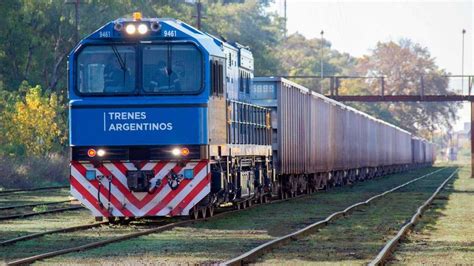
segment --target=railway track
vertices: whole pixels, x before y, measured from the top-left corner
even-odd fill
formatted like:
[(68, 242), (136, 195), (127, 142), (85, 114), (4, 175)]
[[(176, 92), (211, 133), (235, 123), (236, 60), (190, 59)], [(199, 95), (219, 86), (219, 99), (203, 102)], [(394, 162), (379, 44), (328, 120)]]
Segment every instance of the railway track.
[[(66, 203), (70, 203), (77, 202), (74, 200), (61, 200), (63, 201), (46, 202), (25, 204), (19, 205), (14, 205), (4, 206), (0, 207), (0, 221), (16, 219), (29, 217), (48, 214), (85, 209), (81, 206), (63, 206), (68, 204)], [(45, 206), (50, 206), (53, 205), (57, 205), (59, 206), (53, 209), (37, 210), (33, 208)]]
[(429, 199), (428, 199), (419, 207), (415, 213), (411, 218), (398, 232), (395, 237), (388, 241), (385, 246), (381, 249), (379, 253), (369, 264), (371, 266), (380, 265), (384, 265), (393, 254), (399, 243), (411, 230), (421, 218), (422, 214), (426, 211), (429, 206), (449, 181), (454, 177), (458, 170), (455, 170), (446, 180), (441, 183)]
[(16, 189), (0, 191), (0, 196), (8, 194), (20, 193), (24, 193), (36, 191), (49, 190), (62, 189), (69, 188), (69, 186), (52, 186), (48, 187), (44, 187), (28, 189)]
[(55, 209), (35, 212), (36, 211), (21, 213), (17, 214), (0, 216), (0, 221), (24, 218), (48, 214), (59, 213), (69, 211), (73, 211), (77, 210), (86, 209), (82, 206), (70, 206), (72, 207), (68, 207)]
[[(59, 250), (55, 250), (23, 258), (20, 258), (10, 261), (9, 264), (14, 265), (29, 263), (39, 260), (53, 257), (73, 252), (96, 248), (109, 244), (134, 238), (145, 235), (166, 231), (178, 226), (183, 226), (195, 223), (204, 219), (202, 218), (197, 220), (190, 220), (171, 222), (155, 227), (149, 229), (145, 229), (132, 233), (106, 239), (102, 239), (94, 242), (81, 244)], [(90, 229), (104, 224), (106, 223), (98, 223), (89, 225), (53, 230), (46, 232), (29, 235), (0, 242), (0, 245), (9, 245), (21, 241), (40, 237), (47, 234), (51, 234), (67, 232), (71, 232)], [(210, 219), (221, 217), (239, 211), (234, 209), (228, 210), (222, 210)], [(279, 202), (292, 200), (296, 198), (290, 198), (288, 199), (276, 200), (266, 204), (274, 204)], [(441, 168), (426, 175), (425, 176), (431, 175), (442, 170)], [(247, 208), (253, 208), (259, 205), (253, 205)], [(307, 194), (303, 194), (296, 197), (303, 197)]]
[[(215, 214), (212, 218), (201, 218), (194, 220), (189, 219), (180, 221), (173, 222), (163, 221), (163, 224), (153, 228), (141, 230), (136, 232), (93, 242), (62, 249), (43, 253), (36, 255), (7, 262), (7, 265), (21, 265), (31, 263), (36, 261), (61, 255), (73, 252), (81, 251), (100, 247), (105, 245), (122, 241), (142, 236), (161, 232), (172, 229), (175, 227), (187, 225), (203, 220), (220, 217), (239, 211), (240, 210), (232, 210)], [(90, 229), (96, 227), (106, 224), (108, 223), (106, 222), (92, 224), (61, 229), (60, 229), (22, 237), (15, 239), (11, 239), (0, 243), (0, 245), (6, 245), (15, 243), (19, 241), (26, 240), (39, 237), (44, 235), (65, 232), (74, 232), (74, 231)]]
[[(6, 264), (8, 265), (21, 265), (31, 263), (40, 260), (58, 256), (73, 252), (96, 248), (106, 245), (142, 236), (161, 232), (172, 229), (175, 227), (189, 225), (204, 220), (219, 218), (242, 210), (244, 209), (224, 208), (218, 210), (214, 216), (205, 218), (194, 219), (190, 219), (182, 221), (172, 222), (165, 222), (165, 224), (160, 226), (120, 236), (85, 244), (44, 253), (11, 261)], [(0, 246), (10, 245), (22, 241), (37, 238), (50, 234), (72, 232), (94, 228), (108, 224), (108, 222), (102, 222), (93, 224), (76, 226), (33, 234), (7, 240), (0, 243)], [(281, 199), (262, 204), (272, 204), (306, 196), (306, 193), (292, 198)], [(261, 204), (257, 204), (246, 207), (246, 209), (255, 208)]]
[[(390, 193), (397, 191), (413, 183), (446, 169), (446, 168), (440, 169), (411, 180), (395, 187), (378, 194), (366, 200), (355, 203), (342, 210), (332, 213), (324, 219), (313, 223), (297, 231), (274, 239), (258, 246), (249, 251), (223, 263), (225, 265), (242, 265), (254, 262), (261, 256), (266, 254), (271, 250), (277, 247), (282, 246), (296, 240), (304, 237), (313, 233), (317, 230), (326, 226), (331, 222), (339, 218), (347, 215), (358, 208), (369, 204), (375, 200), (383, 197)], [(449, 179), (458, 171), (456, 169), (450, 176)]]
[(21, 208), (34, 207), (46, 205), (52, 205), (64, 203), (71, 202), (73, 202), (73, 200), (64, 200), (62, 201), (49, 202), (41, 203), (34, 203), (30, 204), (18, 205), (4, 206), (0, 207), (0, 211), (5, 210), (16, 209)]

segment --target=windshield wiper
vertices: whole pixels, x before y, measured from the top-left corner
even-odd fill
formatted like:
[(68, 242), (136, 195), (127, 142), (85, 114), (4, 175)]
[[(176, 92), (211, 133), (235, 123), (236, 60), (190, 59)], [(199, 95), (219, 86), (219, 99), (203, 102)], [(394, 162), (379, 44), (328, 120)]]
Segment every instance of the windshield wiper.
[(122, 58), (115, 45), (111, 45), (111, 47), (115, 55), (117, 60), (120, 65), (121, 70), (122, 68), (123, 74), (123, 81), (125, 84), (126, 70), (127, 72), (126, 65), (126, 61)]

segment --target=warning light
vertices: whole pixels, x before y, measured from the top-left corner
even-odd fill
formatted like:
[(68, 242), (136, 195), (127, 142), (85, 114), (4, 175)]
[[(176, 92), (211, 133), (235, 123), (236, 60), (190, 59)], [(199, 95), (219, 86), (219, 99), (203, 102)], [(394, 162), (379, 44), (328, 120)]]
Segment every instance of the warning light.
[(175, 156), (188, 156), (190, 154), (190, 150), (187, 148), (175, 148), (170, 152)]
[(90, 149), (87, 151), (87, 155), (92, 158), (93, 157), (97, 156), (95, 155), (97, 154), (95, 149)]
[(190, 152), (188, 148), (182, 148), (181, 151), (181, 155), (186, 156), (187, 156), (191, 153)]
[(142, 13), (140, 12), (134, 12), (133, 15), (133, 19), (136, 21), (140, 21), (142, 18)]

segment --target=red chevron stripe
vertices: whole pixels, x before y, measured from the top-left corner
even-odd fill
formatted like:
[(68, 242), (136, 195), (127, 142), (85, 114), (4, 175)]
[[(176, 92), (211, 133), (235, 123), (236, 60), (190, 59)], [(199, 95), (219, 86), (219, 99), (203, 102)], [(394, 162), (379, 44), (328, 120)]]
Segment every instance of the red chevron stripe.
[(108, 212), (107, 212), (101, 208), (100, 207), (97, 201), (89, 192), (89, 191), (82, 186), (79, 181), (77, 181), (71, 174), (70, 179), (70, 184), (83, 196), (84, 196), (87, 201), (98, 211), (105, 217), (109, 217), (109, 216)]
[[(147, 216), (152, 216), (157, 214), (158, 213), (172, 200), (184, 189), (191, 180), (186, 180), (182, 181), (180, 185), (176, 190), (172, 190), (153, 208), (145, 215)], [(196, 174), (200, 172), (203, 168), (207, 166), (207, 161), (200, 161), (194, 168), (194, 173)], [(167, 183), (167, 177), (165, 177), (163, 181), (163, 185)]]
[[(131, 192), (130, 194), (129, 189), (122, 184), (120, 189), (124, 195), (127, 195), (127, 199), (129, 199), (129, 202), (136, 206), (136, 207), (140, 209), (144, 207), (146, 205), (162, 190), (162, 185), (157, 189), (151, 193), (149, 193), (143, 198), (141, 200), (136, 197)], [(155, 166), (153, 170), (154, 171), (154, 175), (156, 175), (170, 162), (168, 161), (164, 161), (162, 162), (158, 162)], [(128, 170), (123, 163), (119, 163), (115, 162), (116, 163), (113, 163), (120, 172), (125, 176), (126, 176), (126, 171)], [(112, 174), (107, 168), (106, 171), (110, 174)], [(128, 192), (125, 194), (124, 190)], [(176, 167), (172, 169), (173, 171)], [(169, 172), (165, 174), (169, 174)]]
[[(141, 200), (139, 199), (133, 194), (129, 191), (128, 187), (126, 187), (116, 178), (112, 178), (112, 184), (114, 184), (129, 201), (132, 204), (137, 208), (140, 209), (146, 205), (161, 191), (166, 183), (166, 179), (163, 180), (159, 188), (152, 193), (148, 194)], [(104, 166), (102, 165), (96, 169), (100, 171), (105, 175), (114, 175)], [(183, 167), (178, 164), (167, 173), (168, 175), (172, 170), (177, 173), (180, 172)], [(184, 161), (183, 165), (185, 166), (188, 163)], [(119, 163), (122, 167), (126, 167), (123, 164)]]
[(128, 188), (115, 176), (103, 165), (99, 165), (96, 169), (100, 171), (103, 174), (109, 176), (107, 175), (113, 176), (112, 180), (112, 184), (126, 197), (129, 202), (130, 203), (134, 205), (138, 208), (142, 208), (138, 206), (140, 206), (140, 200), (132, 194)]
[(192, 191), (188, 194), (186, 196), (170, 213), (171, 216), (173, 216), (181, 214), (182, 212), (197, 195), (209, 184), (210, 184), (210, 173), (208, 173), (205, 178), (198, 183), (196, 187), (194, 187)]
[(139, 169), (141, 169), (149, 162), (147, 161), (141, 161), (138, 165)]
[(113, 162), (112, 164), (125, 176), (126, 176), (126, 171), (127, 173), (128, 169), (123, 163), (117, 162)]
[(153, 169), (154, 173), (154, 177), (155, 176), (164, 168), (167, 163), (170, 163), (167, 161), (162, 161), (164, 162), (159, 162), (155, 165)]
[[(116, 197), (113, 193), (111, 193), (110, 202), (112, 205), (125, 215), (125, 216), (130, 217), (134, 216), (134, 214), (122, 205), (122, 204)], [(86, 168), (81, 164), (75, 164), (74, 166), (77, 171), (83, 176), (87, 175), (86, 174)], [(100, 190), (101, 194), (102, 195), (106, 198), (108, 198), (108, 196), (109, 192), (107, 187), (106, 186), (102, 186)], [(98, 181), (96, 182), (90, 182), (97, 190), (98, 188)], [(119, 181), (113, 182), (117, 178), (112, 178), (112, 184), (115, 185)]]

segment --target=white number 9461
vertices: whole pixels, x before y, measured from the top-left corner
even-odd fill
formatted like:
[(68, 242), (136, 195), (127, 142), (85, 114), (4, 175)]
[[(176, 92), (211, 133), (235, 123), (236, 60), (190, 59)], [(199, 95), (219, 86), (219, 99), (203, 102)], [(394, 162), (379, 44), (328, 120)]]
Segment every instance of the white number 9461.
[(177, 32), (174, 30), (165, 30), (163, 34), (164, 34), (164, 37), (175, 37), (177, 36)]

